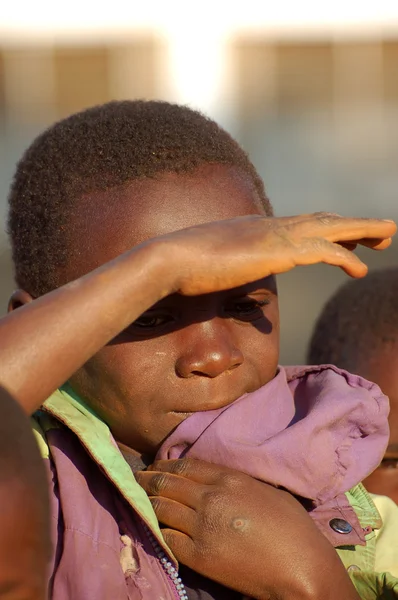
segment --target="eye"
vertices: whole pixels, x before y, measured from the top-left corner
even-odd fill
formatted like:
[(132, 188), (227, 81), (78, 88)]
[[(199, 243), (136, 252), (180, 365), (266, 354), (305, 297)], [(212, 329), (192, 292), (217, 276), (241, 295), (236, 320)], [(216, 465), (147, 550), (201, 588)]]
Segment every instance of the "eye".
[(262, 308), (270, 303), (270, 299), (264, 299), (258, 300), (250, 298), (238, 300), (230, 304), (227, 309), (227, 312), (233, 316), (243, 319), (254, 318), (261, 318), (263, 314)]
[(160, 327), (172, 321), (171, 315), (163, 314), (152, 314), (148, 313), (140, 316), (131, 326), (136, 327), (142, 329), (151, 329), (155, 328)]

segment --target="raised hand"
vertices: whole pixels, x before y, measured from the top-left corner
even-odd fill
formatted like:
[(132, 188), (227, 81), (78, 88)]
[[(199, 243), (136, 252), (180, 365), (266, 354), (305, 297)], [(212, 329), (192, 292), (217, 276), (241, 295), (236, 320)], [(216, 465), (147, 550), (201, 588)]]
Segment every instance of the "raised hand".
[(165, 250), (170, 253), (170, 259), (175, 267), (175, 291), (185, 295), (197, 295), (236, 287), (267, 276), (288, 271), (296, 266), (313, 264), (321, 262), (340, 267), (352, 277), (363, 277), (367, 271), (366, 265), (351, 251), (359, 244), (378, 250), (386, 249), (391, 244), (391, 237), (397, 230), (394, 222), (375, 219), (354, 219), (328, 213), (317, 213), (312, 215), (277, 218), (250, 216), (215, 222), (179, 231), (159, 239), (167, 242)]

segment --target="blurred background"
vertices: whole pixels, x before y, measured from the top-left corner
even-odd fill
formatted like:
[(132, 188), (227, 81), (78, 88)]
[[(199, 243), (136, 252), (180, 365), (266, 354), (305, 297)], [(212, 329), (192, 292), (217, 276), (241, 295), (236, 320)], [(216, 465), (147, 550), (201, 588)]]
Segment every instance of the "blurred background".
[[(314, 2), (279, 1), (275, 7), (264, 1), (247, 1), (239, 9), (230, 2), (149, 1), (143, 5), (115, 0), (110, 4), (71, 0), (65, 5), (40, 1), (1, 4), (0, 17), (0, 313), (4, 312), (13, 283), (11, 265), (5, 228), (8, 189), (18, 157), (37, 134), (53, 122), (83, 108), (114, 99), (136, 98), (159, 99), (181, 102), (203, 110), (227, 128), (248, 151), (265, 182), (277, 216), (325, 210), (344, 214), (398, 219), (398, 2), (334, 2), (332, 6), (315, 6)], [(279, 278), (282, 319), (282, 363), (303, 363), (309, 334), (323, 303), (346, 276), (330, 266), (301, 268)], [(360, 252), (372, 269), (398, 264), (398, 239), (386, 253)]]

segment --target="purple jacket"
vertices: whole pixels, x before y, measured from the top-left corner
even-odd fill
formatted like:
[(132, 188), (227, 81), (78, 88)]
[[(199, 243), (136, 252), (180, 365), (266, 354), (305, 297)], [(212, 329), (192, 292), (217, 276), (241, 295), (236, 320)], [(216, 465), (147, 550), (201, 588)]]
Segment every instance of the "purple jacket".
[[(332, 368), (280, 369), (274, 380), (253, 394), (249, 394), (222, 410), (195, 414), (179, 426), (160, 451), (161, 456), (175, 456), (184, 453), (243, 470), (312, 501), (314, 516), (319, 510), (321, 527), (334, 545), (350, 547), (364, 543), (365, 535), (381, 525), (375, 508), (356, 501), (354, 512), (348, 491), (380, 463), (388, 437), (388, 402), (375, 385)], [(152, 506), (117, 447), (107, 425), (66, 386), (50, 397), (35, 418), (35, 431), (50, 474), (54, 551), (53, 561), (49, 569), (50, 597), (59, 600), (173, 600), (180, 598), (173, 569), (177, 566), (162, 537)], [(347, 536), (328, 531), (323, 509), (326, 505), (327, 520), (331, 514), (347, 519), (354, 529)], [(227, 596), (220, 592), (202, 598), (231, 598), (236, 596), (230, 590)], [(162, 558), (169, 561), (168, 573), (162, 565)]]
[(224, 408), (194, 414), (181, 423), (165, 442), (158, 453), (157, 458), (170, 459), (185, 456), (201, 459), (235, 469), (278, 487), (285, 488), (297, 497), (310, 500), (310, 514), (332, 544), (338, 546), (341, 542), (341, 535), (328, 526), (332, 518), (343, 518), (353, 526), (352, 534), (346, 534), (345, 543), (364, 544), (364, 533), (345, 494), (374, 470), (380, 463), (388, 442), (388, 401), (377, 386), (359, 377), (333, 367), (309, 367), (281, 368), (273, 380), (255, 392), (246, 395)]

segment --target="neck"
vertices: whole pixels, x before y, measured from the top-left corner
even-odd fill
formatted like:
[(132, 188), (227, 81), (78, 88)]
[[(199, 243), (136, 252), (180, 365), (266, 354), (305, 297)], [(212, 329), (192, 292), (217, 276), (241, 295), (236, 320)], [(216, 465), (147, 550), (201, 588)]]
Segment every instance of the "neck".
[(117, 441), (117, 444), (124, 458), (129, 465), (133, 472), (144, 470), (150, 465), (152, 461), (149, 456), (136, 451), (129, 447)]

